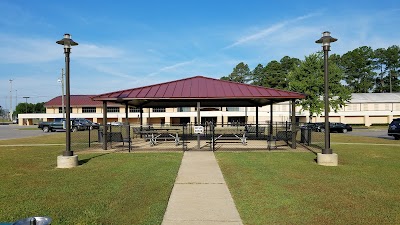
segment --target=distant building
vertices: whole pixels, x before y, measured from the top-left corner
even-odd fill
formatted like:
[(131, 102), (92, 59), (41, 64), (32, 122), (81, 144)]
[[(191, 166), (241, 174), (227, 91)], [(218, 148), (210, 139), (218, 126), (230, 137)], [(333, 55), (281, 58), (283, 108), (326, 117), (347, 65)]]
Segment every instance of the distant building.
[[(358, 93), (352, 95), (351, 101), (343, 108), (337, 112), (330, 112), (330, 122), (339, 122), (369, 126), (376, 124), (388, 124), (394, 118), (400, 118), (400, 93)], [(175, 108), (143, 108), (143, 120), (145, 124), (157, 124), (168, 125), (190, 123), (194, 123), (197, 114), (194, 107), (179, 107)], [(213, 121), (219, 124), (229, 124), (237, 122), (245, 122), (254, 124), (256, 120), (255, 107), (210, 107), (201, 109), (202, 122), (209, 121)], [(102, 102), (92, 100), (93, 95), (71, 95), (71, 118), (86, 118), (98, 123), (103, 123), (103, 113)], [(36, 114), (19, 114), (19, 125), (31, 125), (38, 120), (49, 121), (63, 117), (61, 95), (52, 99), (45, 104), (46, 109), (46, 113)], [(273, 122), (279, 122), (290, 121), (290, 107), (289, 102), (278, 103), (273, 105)], [(109, 103), (107, 106), (107, 114), (108, 122), (118, 121), (125, 122), (125, 105), (113, 104)], [(309, 112), (301, 110), (301, 107), (296, 107), (296, 119), (298, 122), (324, 122), (323, 114), (316, 117), (309, 121)], [(270, 119), (270, 106), (259, 107), (259, 123), (267, 123)], [(128, 117), (131, 124), (139, 124), (139, 109), (135, 108), (129, 107)]]

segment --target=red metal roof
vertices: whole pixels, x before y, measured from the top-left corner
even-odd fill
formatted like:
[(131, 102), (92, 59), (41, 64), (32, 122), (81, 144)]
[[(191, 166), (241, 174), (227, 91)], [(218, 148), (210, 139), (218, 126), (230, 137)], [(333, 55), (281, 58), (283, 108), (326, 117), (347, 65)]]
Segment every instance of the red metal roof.
[[(95, 102), (92, 98), (96, 95), (71, 95), (70, 98), (70, 103), (71, 107), (78, 106), (89, 106), (87, 107), (96, 106), (102, 106), (102, 102), (96, 101)], [(45, 103), (45, 107), (61, 107), (62, 103), (62, 97), (60, 96), (58, 96)]]
[(105, 101), (145, 108), (166, 107), (196, 107), (198, 101), (202, 107), (214, 107), (233, 106), (243, 107), (262, 106), (295, 99), (305, 98), (305, 95), (300, 93), (281, 90), (222, 80), (200, 76), (196, 76), (189, 78), (141, 87), (112, 92), (94, 96), (92, 100), (99, 101)]
[(240, 98), (247, 99), (251, 98), (286, 99), (294, 99), (303, 98), (306, 96), (300, 93), (281, 90), (228, 81), (204, 77), (202, 76), (196, 76), (194, 77), (168, 82), (130, 89), (107, 93), (95, 96), (93, 100), (111, 100), (122, 99), (126, 100), (131, 99), (209, 99), (236, 99)]

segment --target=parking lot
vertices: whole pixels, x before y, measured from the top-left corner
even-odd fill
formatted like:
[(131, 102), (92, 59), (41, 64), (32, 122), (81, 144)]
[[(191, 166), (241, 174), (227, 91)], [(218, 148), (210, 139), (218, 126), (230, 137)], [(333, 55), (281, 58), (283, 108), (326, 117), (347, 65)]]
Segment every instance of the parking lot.
[(385, 139), (394, 140), (394, 138), (388, 135), (387, 129), (353, 129), (353, 131), (351, 132), (346, 133), (347, 135), (358, 136), (372, 137), (381, 138)]
[(27, 128), (37, 128), (37, 125), (29, 126), (19, 126), (15, 124), (11, 124), (9, 125), (0, 125), (0, 140), (11, 139), (12, 139), (35, 136), (45, 135), (49, 135), (51, 133), (45, 133), (41, 130), (40, 129), (30, 130), (22, 130), (20, 129)]

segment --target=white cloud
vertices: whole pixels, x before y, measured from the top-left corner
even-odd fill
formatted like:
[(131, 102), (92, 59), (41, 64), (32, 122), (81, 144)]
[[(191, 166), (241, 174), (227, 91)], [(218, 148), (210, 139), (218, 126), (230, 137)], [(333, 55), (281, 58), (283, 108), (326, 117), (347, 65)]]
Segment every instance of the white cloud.
[[(22, 37), (18, 36), (4, 35), (0, 34), (0, 59), (1, 63), (27, 63), (31, 64), (34, 63), (47, 62), (64, 57), (63, 51), (63, 47), (55, 43), (56, 41), (43, 38)], [(88, 58), (115, 58), (122, 57), (124, 52), (123, 50), (114, 47), (82, 43), (72, 49), (71, 51), (75, 57)]]
[(259, 40), (271, 35), (279, 31), (280, 31), (284, 30), (282, 29), (293, 23), (313, 17), (314, 17), (321, 14), (317, 14), (313, 13), (309, 14), (295, 18), (295, 19), (283, 21), (273, 25), (257, 32), (241, 38), (237, 41), (230, 45), (224, 48), (224, 49), (228, 49), (246, 43)]
[(163, 72), (169, 71), (173, 71), (177, 69), (185, 66), (188, 65), (192, 64), (195, 60), (189, 60), (191, 61), (187, 61), (174, 64), (169, 66), (164, 66), (166, 67), (161, 68), (157, 71), (149, 74), (146, 76), (154, 76)]
[(49, 61), (62, 57), (62, 53), (60, 55), (60, 49), (54, 41), (50, 41), (45, 39), (33, 38), (26, 38), (4, 35), (0, 35), (0, 61), (3, 63), (32, 63), (45, 62)]
[(84, 65), (89, 66), (94, 69), (98, 71), (99, 72), (103, 73), (117, 77), (124, 78), (124, 79), (129, 78), (127, 79), (131, 79), (135, 78), (133, 77), (132, 76), (120, 71), (114, 67), (107, 66), (102, 64), (92, 63), (83, 63)]
[(124, 52), (122, 49), (119, 49), (114, 47), (97, 45), (93, 44), (80, 44), (73, 49), (73, 50), (76, 55), (76, 57), (89, 58), (117, 58), (122, 56)]

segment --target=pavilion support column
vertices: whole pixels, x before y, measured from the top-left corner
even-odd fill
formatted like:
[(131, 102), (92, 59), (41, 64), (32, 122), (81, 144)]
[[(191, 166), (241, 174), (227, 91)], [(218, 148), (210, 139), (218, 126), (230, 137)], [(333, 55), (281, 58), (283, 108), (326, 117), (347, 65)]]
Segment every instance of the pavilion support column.
[[(201, 123), (200, 112), (200, 102), (197, 102), (197, 119), (196, 124), (198, 127)], [(197, 149), (200, 149), (200, 134), (197, 134)]]
[(256, 106), (256, 136), (258, 139), (258, 126), (259, 122), (258, 118), (259, 108), (260, 107)]
[[(245, 107), (245, 125), (247, 125), (248, 121), (248, 109), (249, 108)], [(257, 131), (257, 133), (258, 133), (258, 132)]]
[(129, 109), (128, 102), (126, 102), (125, 105), (125, 117), (126, 121), (125, 119), (126, 124), (129, 124), (129, 116), (128, 118)]
[(292, 99), (291, 104), (291, 124), (292, 140), (292, 144), (291, 148), (294, 149), (296, 149), (296, 128), (297, 130), (296, 121), (295, 110), (296, 106), (295, 103), (295, 99)]
[(107, 150), (107, 101), (103, 101), (103, 150)]
[(139, 112), (139, 118), (140, 116), (139, 120), (140, 124), (140, 128), (142, 129), (143, 123), (143, 109), (140, 105)]
[(273, 133), (273, 102), (271, 102), (270, 107), (270, 126), (269, 133), (269, 137), (272, 137)]
[(148, 108), (148, 119), (147, 124), (150, 128), (151, 122), (150, 124), (151, 120), (151, 115), (150, 114), (151, 108)]
[[(143, 109), (141, 105), (139, 108), (139, 116), (140, 116), (139, 120), (140, 122), (139, 121), (140, 125), (140, 131), (144, 130), (143, 129)], [(140, 132), (140, 138), (142, 138), (142, 132)]]

